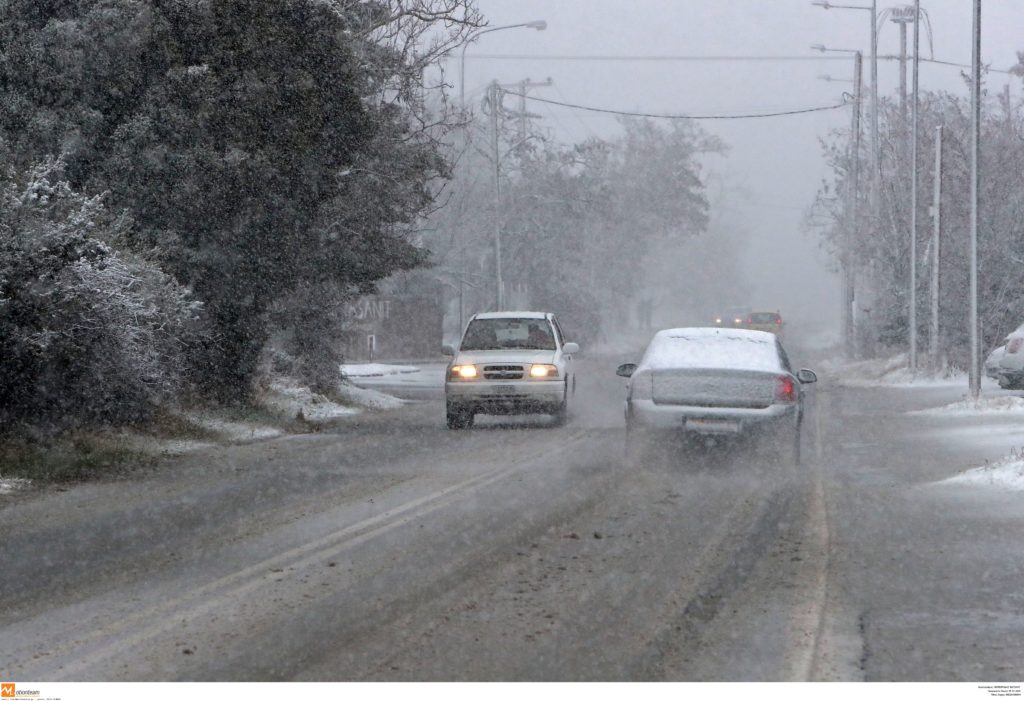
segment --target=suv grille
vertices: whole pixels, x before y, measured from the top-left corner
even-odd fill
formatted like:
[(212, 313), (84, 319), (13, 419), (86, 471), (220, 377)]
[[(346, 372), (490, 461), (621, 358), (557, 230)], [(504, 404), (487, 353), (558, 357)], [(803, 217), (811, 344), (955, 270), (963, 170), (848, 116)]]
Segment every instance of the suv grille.
[(488, 380), (515, 380), (522, 379), (524, 372), (523, 366), (519, 365), (488, 365), (483, 368), (484, 378)]

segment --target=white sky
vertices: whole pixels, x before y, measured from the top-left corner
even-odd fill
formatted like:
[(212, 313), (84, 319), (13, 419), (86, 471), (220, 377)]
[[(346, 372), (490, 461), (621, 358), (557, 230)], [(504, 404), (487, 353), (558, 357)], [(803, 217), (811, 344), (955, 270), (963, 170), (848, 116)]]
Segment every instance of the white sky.
[[(548, 30), (512, 29), (487, 33), (466, 51), (466, 101), (478, 100), (487, 82), (553, 78), (554, 87), (536, 89), (537, 96), (594, 106), (661, 113), (731, 113), (807, 107), (837, 103), (852, 84), (820, 80), (822, 73), (846, 80), (852, 77), (852, 58), (845, 54), (821, 54), (810, 49), (811, 44), (865, 51), (864, 82), (869, 81), (869, 12), (855, 10), (823, 9), (803, 0), (477, 0), (492, 27), (544, 18)], [(826, 171), (818, 141), (834, 128), (849, 128), (850, 109), (773, 119), (702, 123), (731, 146), (729, 156), (709, 163), (735, 189), (746, 193), (715, 203), (752, 233), (745, 264), (756, 291), (753, 307), (780, 309), (789, 320), (823, 320), (838, 326), (839, 304), (838, 277), (827, 272), (817, 242), (801, 233), (801, 219)], [(983, 0), (982, 61), (1003, 69), (1016, 64), (1016, 51), (1024, 49), (1024, 3), (1020, 0)], [(936, 59), (969, 63), (971, 55), (971, 0), (930, 0), (921, 4), (932, 20)], [(569, 144), (592, 135), (609, 136), (618, 132), (614, 118), (532, 102), (529, 110), (544, 115), (541, 125)], [(564, 61), (473, 58), (479, 54), (566, 55), (809, 56), (819, 61), (714, 62)], [(921, 90), (939, 89), (968, 92), (957, 68), (921, 63)], [(879, 61), (879, 81), (882, 94), (895, 93), (898, 85), (898, 62)], [(888, 21), (880, 30), (879, 55), (899, 53), (899, 28)], [(993, 73), (987, 85), (994, 92), (1010, 81), (1014, 94), (1021, 95), (1021, 79)], [(449, 75), (458, 86), (458, 65), (452, 65)], [(926, 35), (922, 28), (922, 56), (928, 57)], [(846, 4), (869, 4), (868, 0), (833, 0)], [(881, 2), (878, 10), (903, 4)]]

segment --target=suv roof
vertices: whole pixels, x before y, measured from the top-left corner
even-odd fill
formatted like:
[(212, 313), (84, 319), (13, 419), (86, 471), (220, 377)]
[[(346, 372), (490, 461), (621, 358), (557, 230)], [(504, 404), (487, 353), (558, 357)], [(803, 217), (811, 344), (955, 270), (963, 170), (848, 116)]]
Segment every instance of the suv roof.
[(492, 319), (515, 318), (519, 318), (546, 319), (550, 313), (545, 312), (529, 311), (503, 311), (499, 312), (490, 312), (478, 313), (472, 318), (479, 319)]

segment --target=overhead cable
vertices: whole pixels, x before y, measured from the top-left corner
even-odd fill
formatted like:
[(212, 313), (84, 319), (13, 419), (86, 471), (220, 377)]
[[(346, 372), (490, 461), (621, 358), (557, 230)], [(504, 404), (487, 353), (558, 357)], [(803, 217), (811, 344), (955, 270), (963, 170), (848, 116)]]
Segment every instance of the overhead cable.
[(839, 109), (847, 107), (849, 103), (845, 102), (829, 105), (770, 112), (737, 114), (723, 114), (703, 115), (652, 113), (621, 110), (588, 106), (527, 95), (526, 99), (578, 110), (626, 116), (645, 117), (663, 119), (718, 120), (750, 119), (776, 117), (826, 111)]

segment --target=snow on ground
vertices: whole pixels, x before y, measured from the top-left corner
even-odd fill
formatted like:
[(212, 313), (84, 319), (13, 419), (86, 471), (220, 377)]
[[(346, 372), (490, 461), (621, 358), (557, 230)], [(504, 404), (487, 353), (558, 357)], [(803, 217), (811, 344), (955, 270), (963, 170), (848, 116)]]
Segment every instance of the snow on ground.
[(908, 412), (915, 415), (929, 415), (952, 416), (989, 414), (1004, 415), (1024, 414), (1024, 397), (1012, 395), (1003, 395), (1001, 396), (982, 396), (977, 401), (969, 399), (952, 403), (944, 406)]
[(263, 393), (258, 401), (262, 406), (285, 418), (295, 418), (301, 414), (302, 418), (309, 422), (318, 423), (361, 413), (359, 408), (340, 405), (319, 394), (313, 392), (309, 389), (283, 380), (278, 380), (271, 383), (268, 390)]
[(416, 373), (420, 372), (420, 368), (415, 366), (401, 365), (395, 365), (376, 363), (360, 363), (358, 364), (343, 364), (339, 366), (343, 376), (355, 378), (370, 377), (379, 377), (391, 375)]
[[(858, 388), (884, 386), (914, 388), (930, 388), (962, 385), (966, 387), (968, 383), (967, 375), (963, 372), (946, 370), (932, 371), (920, 368), (914, 373), (908, 369), (908, 356), (904, 353), (887, 358), (858, 361), (825, 360), (819, 366), (822, 371), (836, 377), (836, 383), (842, 386)], [(995, 386), (988, 378), (982, 378), (983, 386)]]
[(1006, 490), (1024, 490), (1024, 454), (1013, 452), (1010, 456), (998, 461), (973, 469), (939, 482), (938, 485), (963, 485), (987, 487), (993, 487)]
[(347, 402), (370, 409), (381, 410), (394, 409), (406, 404), (405, 400), (393, 396), (373, 389), (363, 388), (347, 383), (340, 383), (338, 390), (342, 398)]
[(242, 442), (248, 440), (257, 440), (275, 437), (283, 435), (284, 431), (275, 427), (240, 421), (232, 421), (201, 414), (189, 413), (184, 416), (189, 421), (199, 427), (217, 433), (226, 440)]
[(10, 495), (28, 488), (31, 484), (31, 480), (20, 478), (5, 478), (0, 475), (0, 496)]
[[(444, 398), (444, 388), (445, 374), (447, 362), (425, 362), (416, 366), (372, 364), (346, 365), (341, 367), (352, 369), (348, 375), (349, 385), (360, 389), (369, 390), (404, 399), (419, 400)], [(350, 395), (354, 401), (363, 401), (373, 395), (363, 395), (355, 392)], [(392, 406), (383, 405), (372, 408), (392, 408)], [(381, 400), (379, 397), (377, 401), (386, 401), (391, 404), (390, 400)]]

